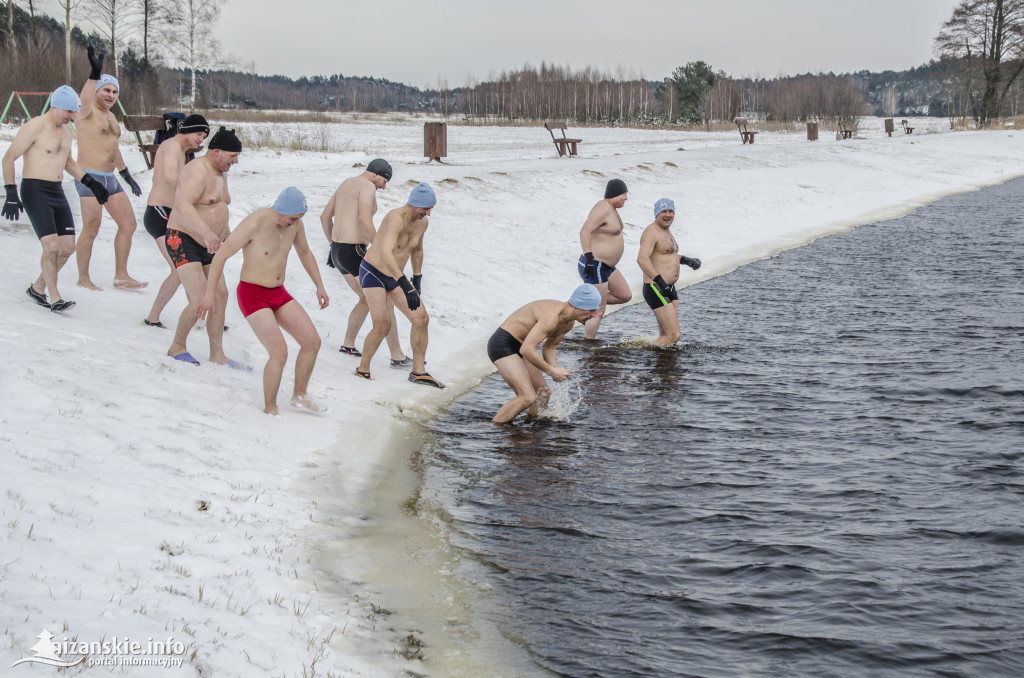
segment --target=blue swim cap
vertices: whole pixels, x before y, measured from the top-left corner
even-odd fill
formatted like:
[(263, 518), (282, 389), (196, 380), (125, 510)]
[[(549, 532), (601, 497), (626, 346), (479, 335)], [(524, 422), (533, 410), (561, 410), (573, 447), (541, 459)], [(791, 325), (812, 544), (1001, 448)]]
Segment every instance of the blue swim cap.
[(662, 212), (668, 210), (675, 212), (675, 208), (673, 200), (666, 198), (662, 198), (657, 201), (654, 206), (654, 216), (657, 217)]
[(421, 182), (413, 189), (408, 200), (408, 204), (414, 207), (421, 208), (432, 208), (436, 203), (436, 197), (432, 188), (425, 182)]
[(106, 85), (111, 85), (115, 87), (119, 91), (119, 83), (117, 79), (112, 75), (107, 74), (103, 74), (98, 81), (96, 88), (97, 90)]
[(569, 298), (568, 303), (572, 306), (582, 310), (593, 311), (599, 309), (601, 302), (601, 295), (597, 288), (591, 284), (584, 283), (578, 286)]
[(78, 93), (68, 85), (63, 85), (52, 92), (50, 100), (50, 107), (75, 112), (80, 111), (81, 103)]
[(308, 211), (307, 201), (303, 193), (297, 188), (293, 186), (284, 189), (278, 197), (273, 206), (273, 210), (280, 215), (294, 215), (303, 214)]

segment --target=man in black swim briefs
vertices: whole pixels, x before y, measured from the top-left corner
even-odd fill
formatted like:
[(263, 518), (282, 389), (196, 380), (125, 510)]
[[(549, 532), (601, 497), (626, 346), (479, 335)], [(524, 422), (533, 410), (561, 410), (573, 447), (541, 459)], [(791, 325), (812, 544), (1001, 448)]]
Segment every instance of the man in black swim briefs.
[(675, 218), (674, 201), (664, 197), (654, 204), (655, 221), (646, 228), (642, 235), (637, 261), (644, 274), (643, 297), (654, 313), (659, 327), (659, 335), (654, 344), (669, 345), (678, 341), (680, 337), (678, 317), (679, 309), (678, 295), (675, 285), (680, 276), (680, 265), (684, 264), (696, 271), (701, 265), (701, 260), (680, 255), (678, 245), (670, 230)]
[[(519, 414), (529, 408), (531, 414), (537, 414), (546, 405), (550, 392), (543, 375), (548, 374), (557, 382), (565, 381), (572, 372), (557, 365), (556, 347), (577, 322), (584, 323), (596, 315), (601, 305), (601, 294), (594, 285), (584, 283), (576, 288), (567, 302), (552, 300), (538, 300), (525, 305), (510, 315), (492, 335), (487, 346), (488, 356), (504, 380), (515, 391), (515, 397), (505, 403), (492, 420), (496, 423), (510, 422)], [(540, 352), (537, 347), (542, 342), (544, 346)]]
[[(57, 287), (58, 273), (75, 250), (75, 224), (60, 180), (65, 171), (91, 188), (101, 204), (107, 200), (107, 192), (95, 179), (85, 174), (71, 155), (72, 134), (68, 126), (80, 106), (79, 95), (71, 88), (63, 85), (51, 94), (49, 111), (31, 120), (21, 127), (3, 157), (2, 168), (6, 197), (2, 212), (4, 218), (17, 220), (22, 210), (26, 212), (43, 249), (40, 276), (25, 292), (36, 303), (55, 312), (62, 312), (74, 306), (75, 302), (63, 299)], [(21, 197), (15, 183), (15, 160), (23, 156), (23, 175)]]
[[(357, 335), (369, 312), (369, 307), (358, 280), (360, 265), (376, 235), (373, 219), (377, 209), (376, 191), (385, 189), (392, 176), (392, 168), (388, 162), (379, 158), (371, 161), (363, 172), (342, 182), (331, 197), (320, 216), (321, 225), (331, 248), (328, 265), (337, 269), (359, 299), (349, 314), (344, 341), (339, 352), (360, 358), (361, 353), (356, 347)], [(391, 328), (385, 338), (391, 357), (391, 366), (395, 368), (409, 368), (413, 362), (406, 357), (399, 342), (393, 304), (389, 304)]]
[(191, 114), (180, 123), (176, 134), (161, 143), (154, 157), (152, 185), (143, 219), (146, 230), (154, 239), (158, 249), (170, 268), (169, 274), (161, 284), (149, 313), (143, 321), (145, 325), (164, 328), (159, 316), (180, 285), (176, 266), (171, 259), (165, 244), (169, 219), (172, 211), (177, 180), (186, 162), (186, 154), (199, 149), (210, 132), (206, 118), (198, 114)]

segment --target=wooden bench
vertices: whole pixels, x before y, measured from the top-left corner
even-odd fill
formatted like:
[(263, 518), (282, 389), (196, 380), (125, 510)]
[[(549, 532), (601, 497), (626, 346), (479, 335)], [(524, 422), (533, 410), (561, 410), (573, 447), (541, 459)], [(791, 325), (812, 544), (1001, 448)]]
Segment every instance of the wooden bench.
[[(567, 126), (563, 123), (545, 122), (544, 126), (549, 132), (555, 145), (559, 157), (567, 156), (577, 156), (577, 144), (582, 142), (582, 139), (571, 138), (567, 138), (566, 133)], [(561, 137), (556, 136), (553, 131), (557, 129), (561, 131)]]
[(166, 122), (162, 116), (150, 115), (124, 115), (123, 120), (125, 126), (128, 131), (134, 133), (140, 150), (143, 154), (148, 169), (152, 169), (154, 157), (159, 147), (156, 143), (146, 143), (139, 134), (142, 132), (167, 131)]
[(837, 133), (837, 138), (842, 139), (851, 139), (856, 130), (848, 127), (845, 122), (841, 121), (839, 123), (839, 129)]
[(754, 144), (755, 140), (756, 131), (751, 131), (747, 129), (748, 122), (746, 118), (736, 118), (735, 122), (741, 135), (742, 143), (745, 144), (749, 143)]
[(905, 120), (901, 120), (901, 124), (904, 129), (905, 134), (913, 134), (914, 128), (909, 126), (908, 121), (904, 119)]

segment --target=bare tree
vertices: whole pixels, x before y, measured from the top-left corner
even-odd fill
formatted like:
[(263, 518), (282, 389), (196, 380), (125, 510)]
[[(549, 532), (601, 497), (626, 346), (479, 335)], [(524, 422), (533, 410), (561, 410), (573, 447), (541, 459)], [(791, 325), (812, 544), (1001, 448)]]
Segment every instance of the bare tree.
[(935, 48), (940, 57), (958, 62), (971, 73), (978, 73), (980, 78), (967, 77), (965, 81), (973, 81), (980, 92), (973, 87), (969, 92), (975, 119), (980, 126), (984, 126), (999, 116), (1002, 103), (1010, 87), (1024, 69), (1024, 0), (962, 0), (954, 10), (952, 17), (945, 23), (936, 39)]
[(194, 110), (197, 100), (197, 72), (202, 69), (208, 69), (214, 66), (219, 54), (219, 42), (213, 36), (224, 0), (170, 0), (166, 4), (161, 6), (162, 18), (169, 28), (165, 42), (165, 47), (190, 71), (191, 87), (190, 110)]
[(129, 0), (83, 0), (83, 6), (90, 21), (99, 31), (101, 35), (109, 40), (108, 63), (112, 62), (114, 75), (120, 79), (120, 70), (119, 55), (121, 50), (122, 34), (129, 15)]
[(59, 7), (64, 10), (65, 52), (66, 82), (71, 83), (72, 79), (71, 52), (72, 21), (72, 11), (78, 8), (81, 0), (56, 0)]

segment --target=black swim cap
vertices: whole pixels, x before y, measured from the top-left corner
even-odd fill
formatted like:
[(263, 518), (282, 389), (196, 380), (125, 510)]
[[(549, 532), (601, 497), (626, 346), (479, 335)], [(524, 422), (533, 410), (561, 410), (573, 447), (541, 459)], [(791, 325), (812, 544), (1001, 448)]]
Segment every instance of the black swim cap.
[(628, 192), (625, 182), (620, 179), (612, 179), (606, 184), (605, 198), (608, 199), (615, 198)]
[(388, 162), (379, 158), (370, 162), (367, 166), (366, 170), (383, 178), (389, 181), (392, 179), (392, 168)]
[(209, 136), (210, 129), (207, 121), (202, 115), (196, 114), (192, 114), (187, 117), (178, 125), (178, 134), (186, 134), (198, 132), (203, 132)]
[(209, 141), (208, 146), (208, 150), (222, 150), (230, 152), (242, 152), (242, 144), (236, 135), (234, 130), (227, 130), (222, 125)]

